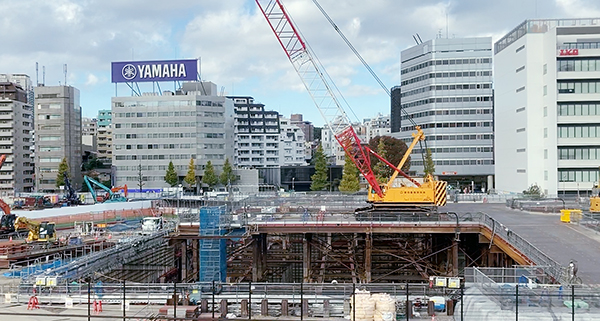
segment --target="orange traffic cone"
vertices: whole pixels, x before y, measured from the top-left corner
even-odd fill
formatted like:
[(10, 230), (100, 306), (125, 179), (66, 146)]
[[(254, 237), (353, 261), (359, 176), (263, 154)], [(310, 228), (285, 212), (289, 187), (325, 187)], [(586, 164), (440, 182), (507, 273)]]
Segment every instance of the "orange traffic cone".
[(12, 242), (12, 236), (9, 237), (9, 242)]

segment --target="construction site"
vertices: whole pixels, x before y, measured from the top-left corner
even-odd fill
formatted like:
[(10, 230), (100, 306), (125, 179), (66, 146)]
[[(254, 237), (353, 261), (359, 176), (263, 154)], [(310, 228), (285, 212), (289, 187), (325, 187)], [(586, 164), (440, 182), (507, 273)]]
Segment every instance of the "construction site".
[[(399, 163), (395, 165), (362, 142), (332, 88), (336, 88), (279, 1), (256, 1), (257, 6), (325, 120), (326, 127), (356, 169), (356, 193), (324, 192), (303, 193), (277, 188), (274, 192), (234, 193), (229, 180), (226, 195), (162, 195), (146, 200), (128, 198), (127, 186), (106, 186), (90, 177), (83, 177), (94, 204), (86, 205), (64, 175), (64, 195), (57, 200), (33, 196), (14, 202), (12, 208), (0, 201), (4, 214), (0, 222), (0, 295), (0, 316), (17, 320), (100, 319), (139, 320), (333, 320), (379, 321), (422, 319), (433, 320), (565, 320), (597, 320), (600, 315), (600, 248), (598, 244), (600, 197), (597, 190), (591, 198), (563, 199), (523, 199), (492, 194), (448, 195), (448, 183), (435, 175), (433, 169), (420, 175), (407, 174), (413, 149), (427, 150), (425, 133), (410, 117), (406, 118), (414, 130)], [(389, 176), (375, 170), (375, 163), (384, 167)], [(0, 168), (7, 157), (0, 157)]]

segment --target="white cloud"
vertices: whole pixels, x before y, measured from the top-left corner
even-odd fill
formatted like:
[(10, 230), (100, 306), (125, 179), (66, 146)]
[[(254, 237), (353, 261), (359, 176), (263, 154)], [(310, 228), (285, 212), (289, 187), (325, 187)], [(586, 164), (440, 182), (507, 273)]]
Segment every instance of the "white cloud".
[[(252, 95), (266, 103), (273, 97), (274, 101), (290, 93), (306, 93), (300, 80), (253, 0), (198, 0), (194, 1), (184, 0), (84, 0), (24, 0), (3, 2), (0, 18), (2, 50), (0, 54), (0, 73), (26, 73), (35, 78), (35, 61), (46, 67), (46, 84), (56, 84), (64, 79), (62, 67), (66, 62), (69, 67), (69, 84), (86, 87), (81, 97), (110, 94), (110, 62), (133, 59), (153, 60), (202, 57), (202, 77), (228, 89), (235, 84), (235, 94)], [(449, 37), (492, 36), (495, 41), (524, 20), (530, 18), (562, 18), (600, 16), (600, 2), (593, 0), (524, 1), (520, 0), (489, 1), (473, 0), (320, 0), (319, 3), (389, 88), (399, 83), (398, 62), (401, 51), (414, 44), (412, 36), (418, 33), (424, 41), (435, 38), (439, 31), (445, 36), (447, 12)], [(379, 89), (374, 86), (373, 93), (368, 86), (374, 83), (360, 62), (310, 0), (282, 0), (296, 25), (337, 85), (350, 100), (361, 95), (372, 97)], [(285, 103), (296, 110), (303, 110), (293, 98)], [(382, 98), (379, 103), (381, 113), (390, 107)]]
[(566, 13), (567, 17), (580, 18), (589, 18), (600, 17), (600, 10), (598, 9), (598, 5), (596, 2), (596, 9), (589, 1), (577, 0), (556, 0), (556, 4), (558, 8)]
[(97, 76), (91, 73), (87, 75), (87, 79), (85, 85), (89, 86), (91, 85), (95, 85), (97, 84), (99, 80)]

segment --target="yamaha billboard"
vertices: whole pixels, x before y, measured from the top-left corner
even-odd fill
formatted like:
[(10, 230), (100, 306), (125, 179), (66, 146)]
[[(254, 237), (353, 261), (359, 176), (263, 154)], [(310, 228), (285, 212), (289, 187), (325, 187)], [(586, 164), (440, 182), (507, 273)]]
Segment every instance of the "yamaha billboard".
[(133, 82), (147, 82), (170, 81), (182, 81), (186, 80), (193, 81), (197, 80), (197, 59), (189, 59), (185, 60), (142, 61), (112, 62), (112, 83)]

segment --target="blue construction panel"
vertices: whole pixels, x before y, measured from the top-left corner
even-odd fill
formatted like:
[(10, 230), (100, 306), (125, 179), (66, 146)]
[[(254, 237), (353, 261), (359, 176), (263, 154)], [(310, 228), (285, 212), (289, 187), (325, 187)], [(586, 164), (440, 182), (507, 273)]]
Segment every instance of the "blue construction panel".
[[(201, 239), (199, 253), (199, 282), (205, 282), (218, 281), (225, 282), (226, 278), (227, 262), (226, 243), (226, 239)], [(199, 214), (200, 228), (199, 234), (211, 236), (224, 235), (227, 231), (224, 229), (223, 218), (227, 214), (225, 205), (217, 207), (202, 207)]]

